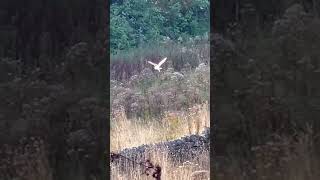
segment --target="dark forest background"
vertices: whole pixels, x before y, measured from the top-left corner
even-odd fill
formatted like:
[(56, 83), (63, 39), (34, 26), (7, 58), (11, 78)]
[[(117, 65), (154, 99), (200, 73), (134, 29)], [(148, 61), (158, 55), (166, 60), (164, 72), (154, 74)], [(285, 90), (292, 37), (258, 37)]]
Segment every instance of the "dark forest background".
[(43, 0), (20, 1), (16, 0), (1, 0), (0, 5), (0, 140), (0, 180), (15, 179), (28, 179), (32, 180), (55, 179), (106, 179), (106, 149), (108, 137), (107, 131), (108, 103), (107, 85), (108, 81), (107, 71), (108, 67), (107, 54), (108, 12), (107, 1), (97, 0), (57, 0), (53, 1)]
[(211, 43), (211, 88), (213, 128), (214, 136), (213, 141), (215, 154), (213, 159), (214, 173), (215, 179), (319, 179), (320, 175), (318, 171), (319, 167), (320, 143), (319, 139), (320, 95), (319, 77), (320, 67), (319, 51), (320, 45), (320, 21), (319, 17), (320, 9), (320, 1), (282, 0), (277, 1), (249, 0), (230, 0), (222, 1), (216, 0), (211, 5), (213, 16)]

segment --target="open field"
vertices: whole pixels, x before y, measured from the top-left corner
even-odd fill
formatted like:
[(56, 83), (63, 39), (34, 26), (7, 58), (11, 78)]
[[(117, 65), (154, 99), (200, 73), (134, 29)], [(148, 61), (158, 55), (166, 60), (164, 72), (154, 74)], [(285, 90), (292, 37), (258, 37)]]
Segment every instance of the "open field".
[[(129, 55), (118, 55), (113, 58), (111, 68), (112, 79), (111, 82), (111, 104), (112, 108), (111, 121), (111, 151), (121, 153), (125, 150), (136, 149), (140, 146), (154, 145), (168, 142), (170, 147), (170, 142), (175, 146), (175, 141), (183, 143), (183, 137), (194, 135), (201, 138), (200, 134), (207, 128), (210, 127), (209, 100), (209, 75), (210, 71), (208, 63), (209, 58), (207, 41), (202, 40), (195, 44), (166, 44), (172, 48), (163, 47), (156, 49), (150, 48), (143, 51), (135, 51)], [(144, 156), (138, 160), (150, 159), (154, 163), (159, 165), (162, 169), (161, 178), (173, 180), (177, 179), (182, 180), (193, 178), (199, 179), (201, 177), (208, 180), (209, 174), (209, 149), (200, 145), (195, 157), (176, 160), (170, 157), (170, 153), (179, 156), (187, 152), (170, 151), (165, 148), (155, 148), (144, 151), (137, 156)], [(112, 179), (148, 179), (147, 175), (141, 175), (141, 168), (134, 167), (130, 164), (122, 165), (112, 163)], [(156, 71), (145, 61), (150, 60), (156, 63), (167, 54), (169, 59), (163, 66), (161, 72)], [(187, 149), (192, 155), (191, 149)]]

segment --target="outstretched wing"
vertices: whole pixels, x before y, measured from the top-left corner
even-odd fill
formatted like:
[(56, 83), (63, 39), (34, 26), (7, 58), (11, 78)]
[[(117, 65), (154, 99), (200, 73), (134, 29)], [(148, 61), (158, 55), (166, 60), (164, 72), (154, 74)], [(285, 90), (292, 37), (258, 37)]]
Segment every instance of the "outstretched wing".
[(146, 61), (149, 63), (153, 65), (154, 66), (158, 65), (150, 61)]
[(159, 62), (158, 66), (160, 67), (167, 59), (167, 57), (164, 58), (164, 59)]

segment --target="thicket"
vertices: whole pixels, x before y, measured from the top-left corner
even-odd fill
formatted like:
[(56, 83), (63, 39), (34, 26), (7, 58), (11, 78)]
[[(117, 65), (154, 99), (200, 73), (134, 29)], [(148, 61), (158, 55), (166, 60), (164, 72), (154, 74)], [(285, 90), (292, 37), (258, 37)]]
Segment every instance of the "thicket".
[(142, 0), (135, 1), (133, 0), (125, 0), (123, 1), (112, 1), (110, 9), (111, 9), (110, 16), (110, 29), (111, 33), (110, 40), (111, 38), (110, 45), (111, 51), (114, 55), (120, 50), (126, 50), (139, 47), (144, 44), (150, 45), (151, 44), (160, 44), (158, 43), (170, 39), (176, 41), (175, 42), (188, 40), (190, 37), (201, 36), (209, 32), (210, 15), (209, 14), (209, 0), (194, 0), (190, 1), (176, 0), (172, 1)]

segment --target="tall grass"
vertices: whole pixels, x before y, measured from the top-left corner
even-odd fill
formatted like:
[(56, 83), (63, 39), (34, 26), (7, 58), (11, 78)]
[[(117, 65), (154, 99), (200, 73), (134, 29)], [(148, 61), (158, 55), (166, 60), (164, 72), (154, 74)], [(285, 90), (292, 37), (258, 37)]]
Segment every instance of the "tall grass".
[[(144, 122), (133, 119), (128, 119), (123, 109), (117, 112), (112, 120), (111, 135), (111, 151), (120, 151), (121, 149), (139, 146), (145, 144), (151, 144), (175, 139), (192, 134), (198, 134), (204, 130), (205, 128), (210, 126), (209, 113), (209, 109), (208, 104), (203, 104), (201, 105), (196, 105), (184, 112), (167, 112), (163, 119)], [(144, 155), (153, 161), (152, 162), (158, 165), (162, 168), (162, 179), (179, 180), (184, 180), (188, 179), (192, 180), (205, 179), (209, 179), (209, 167), (210, 159), (208, 150), (204, 150), (204, 152), (196, 158), (190, 161), (186, 161), (182, 164), (179, 164), (168, 158), (168, 153), (160, 150), (154, 150)], [(112, 164), (111, 177), (114, 180), (126, 180), (124, 179), (141, 180), (148, 179), (147, 175), (142, 175), (141, 169), (133, 167), (129, 165), (125, 167), (120, 167)], [(127, 170), (124, 173), (123, 168)]]
[(111, 151), (117, 151), (126, 148), (134, 147), (145, 144), (150, 144), (176, 139), (187, 135), (194, 134), (198, 134), (203, 131), (206, 127), (210, 127), (209, 110), (208, 104), (204, 104), (200, 105), (196, 105), (191, 108), (187, 111), (183, 112), (166, 112), (164, 117), (158, 121), (158, 119), (147, 121), (140, 121), (136, 119), (128, 119), (123, 109), (115, 113), (114, 117), (111, 123)]
[(111, 75), (111, 79), (120, 80), (126, 80), (132, 76), (140, 72), (145, 68), (150, 66), (146, 61), (148, 60), (156, 62), (160, 61), (164, 57), (168, 57), (170, 64), (165, 66), (172, 68), (177, 71), (180, 71), (184, 66), (189, 65), (192, 67), (196, 67), (199, 63), (209, 63), (209, 42), (207, 37), (200, 37), (202, 38), (191, 39), (190, 41), (181, 43), (171, 42), (160, 44), (149, 44), (141, 46), (137, 48), (126, 51), (120, 52), (114, 55), (111, 55), (111, 63), (110, 67)]

